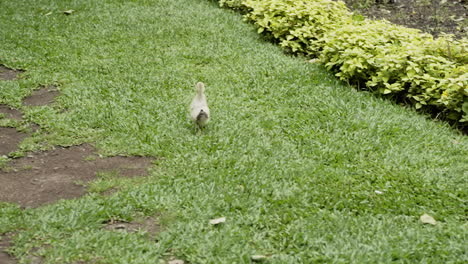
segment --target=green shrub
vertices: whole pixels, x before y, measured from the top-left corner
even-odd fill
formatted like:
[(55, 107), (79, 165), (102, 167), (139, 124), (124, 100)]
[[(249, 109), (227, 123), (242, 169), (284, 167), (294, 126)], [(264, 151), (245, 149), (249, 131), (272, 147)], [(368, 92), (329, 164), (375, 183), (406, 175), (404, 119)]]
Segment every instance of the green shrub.
[(453, 38), (453, 35), (444, 35), (431, 42), (426, 44), (425, 48), (426, 52), (430, 53), (434, 55), (441, 56), (462, 65), (468, 64), (468, 39), (461, 39), (457, 40)]
[[(372, 91), (386, 95), (392, 95), (412, 102), (417, 109), (425, 107), (436, 108), (443, 112), (448, 118), (462, 121), (466, 121), (468, 112), (464, 112), (462, 106), (468, 97), (468, 80), (466, 71), (466, 54), (462, 52), (463, 48), (462, 41), (458, 41), (458, 45), (454, 45), (452, 40), (446, 36), (434, 41), (431, 35), (421, 33), (417, 30), (394, 25), (384, 21), (365, 20), (361, 22), (346, 25), (339, 29), (330, 32), (324, 36), (325, 44), (320, 58), (327, 68), (335, 72), (340, 79), (359, 84), (364, 84)], [(452, 41), (453, 48), (449, 51), (446, 46)], [(445, 42), (445, 49), (441, 46)]]
[(340, 1), (336, 2), (328, 0), (302, 1), (287, 0), (247, 0), (243, 3), (252, 10), (246, 17), (259, 27), (258, 32), (270, 32), (275, 38), (279, 40), (282, 47), (287, 48), (295, 52), (305, 53), (311, 55), (317, 55), (324, 44), (323, 35), (327, 32), (340, 27), (351, 19), (351, 15), (344, 3)]
[(258, 26), (258, 33), (268, 32), (286, 49), (312, 57), (319, 56), (321, 61), (341, 79), (367, 88), (373, 92), (397, 98), (415, 105), (417, 109), (424, 108), (438, 111), (448, 118), (462, 122), (468, 122), (468, 39), (456, 40), (448, 34), (434, 40), (431, 35), (423, 34), (418, 30), (395, 25), (385, 21), (373, 21), (351, 13), (343, 2), (327, 0), (301, 1), (291, 0), (220, 0), (220, 5), (238, 9), (247, 10), (246, 18)]
[(444, 105), (447, 109), (452, 110), (449, 114), (449, 118), (456, 120), (461, 116), (461, 118), (457, 121), (462, 122), (468, 122), (468, 65), (464, 65), (458, 66), (452, 70), (451, 74), (441, 81), (439, 85), (439, 89), (443, 91), (440, 98), (438, 102)]

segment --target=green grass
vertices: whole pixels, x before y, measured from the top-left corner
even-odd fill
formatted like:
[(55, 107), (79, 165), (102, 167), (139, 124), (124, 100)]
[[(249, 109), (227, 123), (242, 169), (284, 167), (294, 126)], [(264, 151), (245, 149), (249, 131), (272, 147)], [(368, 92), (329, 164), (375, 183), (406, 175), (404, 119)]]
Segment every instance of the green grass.
[[(94, 192), (82, 198), (33, 209), (21, 210), (12, 204), (0, 204), (0, 233), (16, 231), (12, 253), (24, 264), (30, 254), (42, 255), (48, 263), (72, 263), (80, 260), (95, 263), (158, 263), (158, 259), (175, 256), (191, 263), (249, 263), (251, 254), (271, 255), (267, 263), (466, 263), (468, 259), (466, 248), (467, 227), (466, 220), (468, 139), (442, 123), (431, 121), (413, 111), (353, 89), (339, 82), (321, 67), (299, 58), (284, 55), (279, 47), (265, 42), (237, 14), (218, 8), (214, 2), (202, 0), (118, 1), (1, 1), (0, 6), (1, 37), (0, 64), (27, 70), (18, 81), (0, 81), (0, 102), (23, 109), (26, 120), (35, 122), (43, 128), (22, 144), (22, 151), (46, 148), (55, 144), (66, 145), (93, 142), (104, 155), (123, 154), (147, 155), (157, 157), (151, 176), (143, 180), (122, 181), (119, 192), (107, 197)], [(194, 134), (187, 111), (196, 81), (205, 81), (213, 120), (201, 136)], [(154, 242), (143, 232), (129, 234), (102, 229), (103, 223), (111, 219), (131, 220), (142, 215), (160, 215), (163, 230)], [(57, 84), (61, 93), (54, 105), (41, 107), (21, 107), (21, 99), (43, 84)], [(439, 223), (435, 226), (421, 225), (418, 217), (424, 213), (432, 214)], [(228, 219), (219, 226), (210, 226), (208, 220), (222, 216)], [(74, 9), (74, 14), (67, 16), (60, 11)], [(106, 186), (97, 184), (97, 190)]]

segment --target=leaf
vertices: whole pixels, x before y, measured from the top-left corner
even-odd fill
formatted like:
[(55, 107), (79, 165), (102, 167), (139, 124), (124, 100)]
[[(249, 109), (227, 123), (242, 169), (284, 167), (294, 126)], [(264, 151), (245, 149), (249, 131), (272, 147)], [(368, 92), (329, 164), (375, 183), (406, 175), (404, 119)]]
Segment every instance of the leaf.
[(255, 262), (261, 262), (267, 259), (268, 257), (264, 255), (252, 255), (251, 258), (252, 261)]
[(407, 71), (407, 76), (410, 78), (414, 77), (416, 75), (416, 71), (413, 69), (411, 69)]
[(221, 218), (212, 219), (208, 222), (213, 225), (217, 225), (221, 223), (224, 223), (226, 221), (226, 217), (219, 217)]
[(364, 21), (365, 19), (365, 17), (359, 14), (353, 14), (352, 16), (352, 20), (357, 21)]
[(420, 216), (420, 221), (425, 224), (437, 225), (436, 224), (437, 222), (436, 221), (433, 217), (427, 214), (424, 214)]
[(49, 12), (45, 14), (44, 15), (44, 16), (48, 16), (52, 14), (53, 14), (52, 10), (51, 12)]
[(257, 31), (258, 33), (262, 33), (264, 30), (264, 28), (263, 27), (259, 27)]
[(464, 102), (462, 105), (462, 111), (466, 113), (468, 113), (468, 102)]
[(75, 10), (70, 9), (70, 10), (63, 11), (64, 14), (67, 15), (71, 15)]

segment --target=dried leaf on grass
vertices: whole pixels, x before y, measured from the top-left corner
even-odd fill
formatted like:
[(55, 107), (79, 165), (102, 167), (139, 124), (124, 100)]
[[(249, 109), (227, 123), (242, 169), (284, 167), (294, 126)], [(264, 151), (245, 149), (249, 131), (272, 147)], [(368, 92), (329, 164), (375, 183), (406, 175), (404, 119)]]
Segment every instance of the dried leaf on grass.
[(260, 262), (266, 260), (268, 257), (264, 255), (252, 255), (251, 258), (252, 261), (256, 262)]
[(433, 217), (427, 214), (424, 214), (420, 216), (420, 221), (425, 224), (437, 225), (436, 224), (437, 222), (436, 221)]
[(217, 225), (221, 223), (224, 223), (226, 221), (226, 217), (219, 217), (221, 218), (212, 219), (208, 222), (213, 225)]

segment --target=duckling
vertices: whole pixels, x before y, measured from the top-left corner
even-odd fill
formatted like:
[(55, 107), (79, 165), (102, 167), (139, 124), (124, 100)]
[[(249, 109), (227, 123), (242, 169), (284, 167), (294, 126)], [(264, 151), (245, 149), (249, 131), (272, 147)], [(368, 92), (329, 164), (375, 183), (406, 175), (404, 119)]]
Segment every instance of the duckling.
[(192, 101), (191, 105), (190, 106), (190, 112), (192, 121), (201, 129), (202, 128), (209, 122), (210, 118), (210, 111), (208, 107), (207, 101), (204, 91), (205, 93), (205, 86), (202, 82), (198, 82), (196, 85), (196, 94)]

